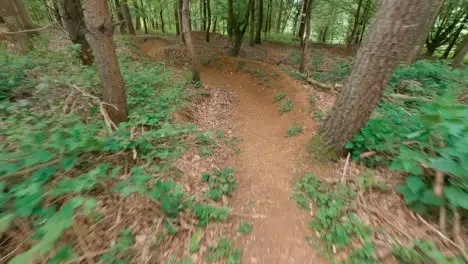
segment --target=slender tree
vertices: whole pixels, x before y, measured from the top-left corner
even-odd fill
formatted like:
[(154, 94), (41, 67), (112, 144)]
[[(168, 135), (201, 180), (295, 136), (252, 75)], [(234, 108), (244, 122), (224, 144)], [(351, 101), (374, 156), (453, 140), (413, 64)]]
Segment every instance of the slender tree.
[(455, 50), (455, 55), (452, 64), (453, 68), (459, 68), (462, 66), (465, 57), (468, 52), (468, 34), (465, 34), (464, 39), (457, 48), (456, 52)]
[(3, 0), (0, 9), (0, 16), (4, 21), (7, 27), (10, 32), (17, 32), (15, 33), (7, 34), (7, 38), (10, 38), (14, 44), (15, 50), (19, 52), (24, 53), (28, 51), (32, 48), (32, 43), (30, 40), (30, 35), (26, 32), (18, 32), (20, 31), (27, 30), (26, 25), (22, 19), (23, 19), (22, 15), (20, 14), (19, 9), (22, 5), (20, 2), (22, 0)]
[(106, 0), (83, 0), (84, 6), (84, 15), (87, 32), (86, 36), (93, 51), (98, 72), (103, 90), (104, 101), (108, 104), (105, 108), (110, 118), (115, 124), (119, 124), (127, 119), (127, 113), (126, 96), (124, 86), (124, 82), (118, 64), (114, 45), (112, 41), (113, 29), (113, 24), (111, 20), (110, 11)]
[(253, 4), (253, 0), (249, 0), (249, 2), (245, 11), (244, 15), (240, 21), (237, 17), (234, 18), (233, 23), (234, 37), (235, 35), (234, 45), (230, 54), (231, 56), (236, 57), (239, 55), (241, 47), (246, 30), (249, 23), (250, 9)]
[(348, 50), (351, 50), (353, 45), (356, 45), (355, 41), (357, 32), (358, 32), (359, 21), (362, 4), (363, 0), (359, 0), (358, 2), (358, 6), (354, 17), (354, 21), (352, 31), (347, 41), (347, 44)]
[(255, 43), (257, 44), (261, 44), (261, 36), (263, 25), (263, 0), (258, 0), (258, 9), (257, 7), (258, 12), (257, 29), (256, 27)]
[[(181, 34), (180, 35), (180, 39), (181, 43), (185, 43), (183, 27), (182, 14), (183, 0), (178, 0), (178, 13), (179, 25), (180, 29), (179, 30)], [(190, 24), (190, 21), (189, 22)]]
[(207, 25), (205, 33), (205, 37), (207, 43), (208, 42), (210, 41), (210, 37), (211, 19), (211, 11), (210, 0), (206, 0), (205, 6), (207, 11), (207, 15), (206, 19), (207, 21)]
[(84, 17), (81, 2), (80, 0), (59, 0), (59, 4), (60, 14), (65, 28), (72, 43), (80, 45), (80, 56), (81, 62), (85, 65), (91, 65), (94, 59), (91, 48), (86, 38), (86, 27), (84, 27)]
[(233, 0), (228, 0), (228, 8), (227, 25), (227, 29), (228, 35), (230, 39), (233, 37), (233, 31), (234, 25), (233, 25), (235, 17), (234, 19), (234, 17)]
[(165, 33), (165, 25), (163, 17), (163, 10), (161, 9), (159, 13), (160, 15), (161, 31), (163, 33)]
[(174, 15), (176, 27), (176, 35), (179, 36), (180, 34), (180, 29), (179, 18), (179, 14), (177, 6), (178, 6), (176, 1), (174, 4)]
[(148, 34), (148, 21), (146, 15), (145, 8), (143, 4), (143, 0), (140, 0), (141, 14), (143, 18), (143, 25), (145, 33), (146, 34)]
[(306, 15), (305, 19), (306, 23), (306, 34), (303, 40), (301, 40), (301, 46), (302, 50), (301, 55), (301, 61), (299, 71), (302, 73), (304, 73), (307, 60), (307, 49), (310, 36), (310, 28), (311, 28), (310, 24), (310, 20), (312, 8), (312, 4), (313, 0), (309, 0), (308, 2), (307, 0)]
[(451, 51), (455, 45), (458, 39), (465, 26), (465, 24), (468, 24), (468, 14), (465, 19), (464, 23), (461, 23), (456, 32), (454, 33), (448, 46), (445, 50), (443, 55), (442, 55), (441, 59), (447, 59)]
[(124, 0), (122, 4), (122, 12), (125, 20), (126, 30), (128, 33), (134, 36), (136, 35), (135, 28), (134, 28), (132, 19), (129, 7), (127, 1), (128, 0)]
[(117, 15), (120, 25), (120, 33), (122, 34), (126, 34), (126, 27), (124, 17), (120, 3), (120, 1), (118, 0), (114, 0), (115, 6), (116, 11)]
[(138, 2), (136, 1), (133, 2), (136, 15), (135, 16), (135, 27), (137, 31), (141, 29), (141, 22), (140, 11), (138, 6)]
[(337, 99), (331, 113), (326, 119), (318, 132), (330, 151), (339, 155), (343, 154), (345, 145), (351, 138), (365, 123), (375, 107), (378, 100), (393, 71), (399, 63), (403, 59), (409, 54), (411, 46), (415, 45), (416, 38), (407, 38), (413, 34), (420, 34), (417, 26), (422, 16), (426, 15), (431, 6), (436, 3), (440, 3), (440, 0), (380, 0), (379, 7), (367, 34), (363, 44), (359, 50), (353, 64), (353, 69), (351, 74)]
[(195, 82), (200, 82), (200, 64), (198, 60), (197, 54), (196, 54), (190, 30), (189, 15), (190, 6), (189, 5), (189, 0), (183, 0), (182, 11), (182, 16), (183, 32), (185, 43), (185, 45), (187, 48), (191, 57), (192, 77), (192, 81)]
[(250, 6), (251, 11), (250, 16), (249, 35), (249, 45), (253, 47), (255, 43), (255, 0), (251, 2), (251, 8)]

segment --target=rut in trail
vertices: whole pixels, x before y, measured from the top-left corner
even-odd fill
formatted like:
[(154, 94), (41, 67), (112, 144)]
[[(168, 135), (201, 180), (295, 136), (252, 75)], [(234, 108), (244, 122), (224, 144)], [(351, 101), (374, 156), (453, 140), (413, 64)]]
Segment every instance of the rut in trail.
[[(310, 215), (298, 209), (294, 201), (290, 201), (293, 174), (303, 170), (306, 163), (304, 146), (317, 126), (308, 115), (309, 107), (305, 93), (301, 92), (295, 81), (272, 66), (260, 62), (221, 57), (210, 66), (202, 68), (201, 75), (204, 85), (208, 88), (221, 88), (231, 91), (236, 95), (235, 110), (235, 129), (234, 134), (240, 141), (241, 153), (235, 157), (235, 169), (238, 181), (238, 187), (229, 203), (233, 210), (246, 215), (261, 214), (267, 218), (252, 220), (254, 229), (249, 235), (237, 236), (234, 242), (243, 249), (242, 263), (326, 263), (319, 259), (313, 248), (304, 239), (305, 235), (310, 234), (307, 225)], [(287, 97), (282, 100), (292, 99), (294, 108), (289, 112), (280, 115), (279, 104), (272, 102), (275, 89), (286, 92)], [(286, 130), (294, 121), (303, 126), (304, 133), (290, 139), (285, 137)]]

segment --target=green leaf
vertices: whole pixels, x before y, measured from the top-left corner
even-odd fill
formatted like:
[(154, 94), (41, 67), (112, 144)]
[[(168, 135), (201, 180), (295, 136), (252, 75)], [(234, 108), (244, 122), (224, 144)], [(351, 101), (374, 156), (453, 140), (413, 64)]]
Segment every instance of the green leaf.
[(440, 206), (441, 202), (441, 201), (440, 197), (436, 196), (433, 191), (432, 189), (426, 189), (425, 191), (424, 189), (423, 195), (421, 199), (422, 202), (426, 204), (436, 206)]
[(354, 148), (354, 146), (353, 142), (348, 142), (345, 146), (346, 149), (350, 149)]
[(465, 170), (457, 163), (452, 159), (444, 157), (437, 157), (439, 158), (431, 159), (430, 162), (430, 166), (436, 170), (438, 170), (445, 173), (449, 173), (454, 175), (457, 176), (462, 177), (468, 174), (466, 170)]
[(13, 221), (15, 217), (15, 215), (13, 214), (8, 214), (0, 216), (0, 234), (7, 231), (10, 227), (10, 226)]
[(468, 193), (459, 188), (452, 186), (448, 186), (444, 188), (444, 193), (447, 198), (453, 207), (461, 207), (467, 210), (468, 210)]
[(406, 179), (406, 183), (410, 190), (415, 194), (419, 193), (421, 191), (426, 188), (426, 185), (422, 182), (420, 178), (415, 176), (411, 176)]

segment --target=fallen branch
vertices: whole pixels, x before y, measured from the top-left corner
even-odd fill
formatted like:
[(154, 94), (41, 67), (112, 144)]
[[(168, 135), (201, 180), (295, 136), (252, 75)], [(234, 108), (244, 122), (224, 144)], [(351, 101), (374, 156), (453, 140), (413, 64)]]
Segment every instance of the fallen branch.
[(42, 31), (48, 28), (57, 23), (58, 22), (54, 22), (46, 26), (39, 28), (23, 30), (11, 32), (7, 31), (0, 31), (0, 35), (12, 35), (24, 33), (28, 33)]
[(340, 84), (329, 85), (329, 84), (322, 83), (318, 81), (311, 78), (308, 78), (306, 79), (308, 83), (316, 86), (323, 89), (333, 91), (337, 91), (337, 90), (342, 88), (343, 86)]
[(389, 94), (388, 96), (398, 99), (404, 100), (417, 101), (431, 102), (433, 100), (428, 98), (422, 97), (417, 97), (409, 96), (402, 94)]
[(244, 214), (236, 212), (231, 211), (230, 213), (229, 211), (229, 214), (237, 216), (246, 218), (259, 219), (264, 219), (268, 217), (266, 215), (258, 214), (254, 214), (250, 215), (248, 214)]
[(365, 152), (361, 154), (360, 155), (360, 159), (361, 159), (373, 156), (378, 153), (375, 151), (368, 151), (370, 152)]

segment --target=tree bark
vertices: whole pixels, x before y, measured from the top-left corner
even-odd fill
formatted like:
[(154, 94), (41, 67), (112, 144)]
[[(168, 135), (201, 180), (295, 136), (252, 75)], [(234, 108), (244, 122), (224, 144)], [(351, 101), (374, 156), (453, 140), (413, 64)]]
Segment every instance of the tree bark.
[(93, 63), (94, 59), (91, 48), (86, 38), (86, 30), (81, 2), (78, 0), (59, 0), (59, 4), (60, 14), (62, 18), (64, 26), (72, 43), (81, 45), (80, 50), (80, 58), (81, 62), (85, 65), (90, 65)]
[(307, 4), (306, 13), (306, 34), (305, 38), (301, 40), (301, 46), (302, 50), (301, 55), (301, 61), (299, 71), (300, 73), (304, 73), (306, 64), (307, 62), (307, 49), (310, 36), (310, 21), (312, 6), (313, 0), (308, 0)]
[(180, 34), (180, 39), (181, 43), (185, 43), (183, 27), (182, 14), (183, 0), (179, 0), (177, 1), (178, 9), (178, 14), (179, 24), (180, 30), (179, 28)]
[(200, 82), (200, 66), (194, 46), (192, 40), (191, 31), (190, 33), (189, 16), (189, 11), (190, 9), (189, 4), (189, 0), (183, 0), (182, 11), (183, 34), (184, 36), (185, 41), (185, 45), (187, 48), (191, 57), (192, 75), (192, 81), (195, 82)]
[(277, 22), (276, 27), (276, 32), (279, 33), (281, 29), (282, 19), (283, 10), (284, 2), (283, 0), (279, 0), (280, 2), (280, 6), (279, 6)]
[(233, 37), (233, 27), (234, 29), (233, 21), (234, 17), (233, 4), (233, 0), (228, 0), (228, 8), (227, 25), (227, 29), (228, 35), (230, 39)]
[(135, 28), (134, 28), (132, 19), (131, 14), (129, 9), (128, 4), (125, 0), (122, 4), (122, 11), (124, 16), (126, 28), (128, 33), (134, 36), (136, 35)]
[(255, 42), (255, 0), (253, 1), (251, 1), (251, 8), (250, 6), (251, 12), (250, 17), (249, 34), (249, 44), (252, 48), (254, 46)]
[(58, 3), (55, 1), (53, 1), (53, 14), (55, 21), (57, 21), (60, 26), (63, 27), (62, 19), (61, 19)]
[(297, 5), (297, 10), (296, 14), (294, 18), (293, 27), (293, 36), (297, 36), (296, 35), (297, 24), (300, 23), (299, 19), (301, 14), (302, 6), (303, 5)]
[(261, 44), (261, 42), (262, 36), (261, 38), (263, 23), (263, 0), (258, 0), (258, 18), (256, 31), (255, 42), (257, 44)]
[(302, 40), (304, 36), (305, 28), (305, 20), (307, 4), (307, 0), (303, 0), (302, 3), (301, 11), (299, 19), (300, 22), (299, 27), (298, 35), (297, 37)]
[[(426, 13), (421, 18), (421, 20), (418, 25), (418, 31), (420, 33), (413, 36), (408, 36), (415, 38), (413, 47), (410, 47), (410, 52), (405, 62), (408, 64), (414, 63), (418, 59), (422, 52), (423, 47), (425, 42), (428, 37), (434, 23), (436, 19), (438, 11), (441, 5), (440, 2), (436, 2), (427, 5), (427, 9)], [(436, 48), (434, 47), (432, 53)]]
[(93, 51), (98, 72), (103, 90), (103, 98), (106, 103), (105, 108), (111, 120), (117, 125), (127, 119), (127, 113), (126, 96), (124, 86), (124, 82), (118, 64), (114, 46), (112, 41), (113, 29), (109, 8), (106, 0), (83, 0), (84, 6), (84, 17), (88, 31), (86, 36)]
[(207, 11), (206, 0), (202, 0), (203, 4), (203, 30), (206, 31), (207, 23)]
[(272, 0), (269, 0), (268, 4), (267, 5), (267, 14), (266, 21), (263, 31), (265, 32), (263, 33), (268, 33), (269, 31), (270, 26), (271, 22), (272, 5)]
[(466, 34), (462, 43), (460, 43), (456, 51), (455, 52), (455, 56), (452, 63), (452, 67), (455, 68), (461, 68), (462, 65), (464, 61), (464, 59), (468, 51), (468, 34)]
[[(9, 31), (12, 32), (24, 30), (28, 30), (25, 27), (25, 23), (23, 23), (21, 15), (18, 11), (18, 0), (4, 0), (0, 8), (0, 16), (4, 21)], [(32, 42), (30, 41), (30, 37), (28, 33), (15, 33), (17, 34), (7, 35), (6, 38), (11, 40), (14, 45), (15, 50), (21, 53), (25, 53), (32, 48)]]
[[(119, 22), (124, 21), (125, 21), (121, 6), (119, 0), (114, 0), (115, 2), (115, 6), (117, 15)], [(120, 33), (122, 34), (126, 34), (126, 27), (125, 23), (121, 23), (123, 24), (120, 24)]]
[(425, 13), (428, 5), (440, 4), (440, 0), (380, 0), (379, 7), (363, 43), (357, 54), (353, 64), (353, 69), (351, 74), (338, 97), (330, 115), (325, 120), (319, 132), (331, 152), (335, 152), (338, 156), (344, 154), (344, 146), (352, 137), (367, 121), (392, 73), (399, 63), (403, 59), (410, 53), (409, 47), (414, 46), (417, 38), (407, 38), (415, 34), (421, 34), (417, 31), (420, 18), (425, 15), (434, 15)]
[(207, 11), (207, 17), (206, 15), (207, 25), (205, 34), (205, 38), (206, 42), (208, 42), (210, 41), (210, 37), (211, 19), (211, 11), (210, 0), (206, 0), (205, 5), (205, 7)]
[[(20, 17), (23, 25), (22, 27), (25, 29), (34, 29), (38, 27), (33, 23), (28, 11), (28, 10), (25, 5), (24, 6), (23, 0), (13, 0), (15, 1), (11, 1), (14, 3), (16, 10)], [(32, 33), (32, 35), (37, 35), (36, 31), (35, 33)], [(8, 0), (3, 0), (6, 1)]]
[(212, 33), (216, 33), (217, 31), (217, 17), (216, 15), (214, 21), (213, 26)]
[(141, 29), (141, 21), (140, 12), (137, 1), (132, 2), (134, 3), (134, 7), (136, 11), (135, 20), (135, 27), (137, 31)]

